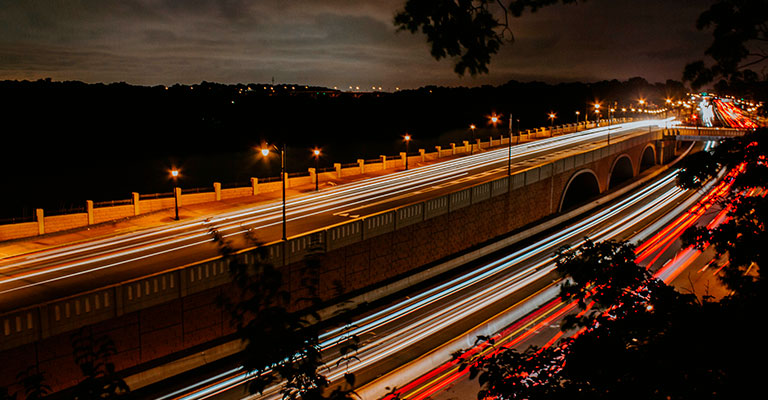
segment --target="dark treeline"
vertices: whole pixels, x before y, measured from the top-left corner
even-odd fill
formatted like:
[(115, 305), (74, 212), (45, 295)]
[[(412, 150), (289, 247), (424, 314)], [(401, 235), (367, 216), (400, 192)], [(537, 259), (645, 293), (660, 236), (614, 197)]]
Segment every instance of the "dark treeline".
[[(288, 142), (288, 171), (303, 171), (314, 165), (309, 149), (319, 145), (323, 150), (320, 167), (331, 167), (333, 162), (350, 163), (359, 158), (372, 159), (382, 155), (395, 155), (404, 150), (402, 136), (406, 131), (412, 135), (411, 152), (470, 138), (469, 123), (477, 124), (479, 137), (506, 133), (508, 115), (512, 113), (522, 129), (548, 125), (547, 115), (551, 110), (558, 114), (557, 124), (575, 122), (577, 109), (581, 112), (581, 121), (589, 104), (597, 101), (627, 105), (641, 97), (659, 105), (667, 97), (680, 98), (687, 91), (679, 81), (652, 84), (639, 77), (623, 81), (553, 84), (511, 81), (498, 87), (448, 88), (431, 86), (392, 93), (346, 93), (325, 88), (290, 85), (245, 84), (229, 85), (204, 82), (198, 85), (136, 86), (123, 83), (89, 84), (78, 82), (53, 82), (49, 80), (0, 82), (0, 100), (4, 116), (0, 218), (32, 215), (36, 206), (52, 210), (84, 205), (86, 198), (96, 201), (129, 198), (131, 192), (150, 193), (171, 191), (167, 170), (173, 165), (182, 168), (181, 185), (186, 188), (211, 186), (214, 181), (246, 184), (251, 176), (277, 176), (280, 162), (262, 160), (255, 151), (262, 143)], [(488, 125), (488, 116), (494, 112), (504, 117), (497, 131)]]

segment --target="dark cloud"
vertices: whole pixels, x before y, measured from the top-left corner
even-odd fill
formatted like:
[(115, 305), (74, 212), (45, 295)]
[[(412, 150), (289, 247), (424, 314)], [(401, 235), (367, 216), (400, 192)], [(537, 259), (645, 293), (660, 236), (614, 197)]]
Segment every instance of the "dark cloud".
[(436, 61), (430, 57), (424, 37), (397, 31), (391, 20), (405, 0), (360, 1), (356, 0), (216, 0), (105, 0), (99, 1), (49, 0), (5, 0), (0, 15), (0, 79), (34, 79), (48, 77), (59, 80), (122, 81), (139, 84), (197, 83), (203, 80), (227, 83), (280, 81), (343, 87), (353, 86), (414, 87), (428, 84), (471, 85), (502, 83), (509, 79), (588, 80), (642, 76), (652, 81), (679, 78), (685, 63), (701, 57), (708, 41), (708, 33), (695, 31), (695, 19), (707, 5), (695, 0), (594, 0), (574, 6), (553, 6), (511, 21), (516, 43), (505, 45), (492, 62), (490, 75), (457, 78), (450, 60)]

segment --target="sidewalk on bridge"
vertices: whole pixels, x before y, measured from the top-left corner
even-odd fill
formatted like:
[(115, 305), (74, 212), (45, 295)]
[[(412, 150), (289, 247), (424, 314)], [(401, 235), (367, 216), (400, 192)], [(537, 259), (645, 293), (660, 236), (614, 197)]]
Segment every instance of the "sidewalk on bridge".
[[(0, 242), (0, 260), (15, 257), (22, 256), (58, 247), (129, 233), (136, 232), (146, 229), (170, 225), (206, 216), (211, 216), (249, 208), (257, 205), (281, 200), (282, 192), (279, 190), (261, 193), (255, 196), (240, 197), (218, 201), (179, 207), (179, 221), (175, 221), (175, 209), (166, 209), (151, 213), (74, 229), (31, 237)], [(369, 178), (400, 172), (403, 168), (397, 168), (351, 176), (320, 182), (320, 191)], [(285, 189), (287, 198), (314, 191), (316, 186), (312, 183)], [(416, 168), (457, 158), (464, 155), (453, 155), (434, 160), (414, 163), (410, 168)]]
[[(0, 260), (27, 255), (55, 248), (114, 236), (178, 223), (175, 219), (175, 210), (171, 208), (151, 213), (69, 230), (30, 237), (0, 242)], [(249, 196), (178, 207), (180, 222), (206, 216), (211, 216), (244, 209), (270, 202), (279, 201), (283, 195), (280, 190), (260, 193), (255, 196)], [(340, 185), (403, 171), (403, 167), (378, 171), (319, 182), (321, 191)], [(465, 153), (445, 156), (440, 158), (412, 164), (411, 169), (451, 160), (470, 155)], [(285, 196), (290, 197), (314, 191), (314, 183), (288, 188)], [(507, 147), (507, 144), (483, 149), (478, 149), (475, 154)], [(541, 139), (541, 138), (520, 140), (512, 146), (520, 145)]]

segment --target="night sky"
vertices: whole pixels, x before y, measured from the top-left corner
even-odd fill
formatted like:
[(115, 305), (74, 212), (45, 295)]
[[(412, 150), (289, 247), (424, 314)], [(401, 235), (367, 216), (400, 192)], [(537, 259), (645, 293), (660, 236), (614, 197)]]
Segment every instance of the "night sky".
[(702, 58), (712, 33), (695, 29), (696, 17), (712, 3), (706, 0), (593, 0), (576, 5), (556, 5), (511, 21), (516, 43), (505, 45), (492, 61), (489, 75), (458, 78), (449, 60), (436, 61), (430, 56), (424, 35), (397, 31), (391, 21), (405, 0), (1, 0), (0, 5), (0, 80), (33, 80), (49, 77), (55, 80), (77, 80), (90, 83), (124, 82), (141, 85), (211, 82), (228, 83), (268, 83), (274, 78), (276, 83), (298, 83), (346, 89), (352, 86), (390, 90), (428, 85), (467, 86), (504, 83), (509, 80), (586, 81), (640, 76), (654, 82), (680, 78), (685, 63)]

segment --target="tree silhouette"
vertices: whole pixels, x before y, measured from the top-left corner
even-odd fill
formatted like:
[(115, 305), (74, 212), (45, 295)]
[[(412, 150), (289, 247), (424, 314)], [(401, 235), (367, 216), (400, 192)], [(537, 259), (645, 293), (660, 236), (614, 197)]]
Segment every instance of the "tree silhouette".
[(764, 191), (768, 184), (768, 166), (765, 161), (768, 156), (768, 129), (762, 128), (745, 136), (724, 141), (711, 152), (699, 152), (697, 157), (686, 160), (678, 177), (678, 181), (681, 186), (689, 188), (697, 188), (723, 168), (730, 170), (737, 169), (742, 172), (729, 180), (734, 180), (730, 191), (721, 202), (721, 206), (728, 209), (727, 220), (715, 228), (693, 227), (686, 231), (683, 238), (686, 245), (693, 245), (702, 248), (710, 244), (714, 245), (717, 254), (725, 260), (722, 264), (722, 281), (739, 296), (754, 296), (764, 291), (765, 281), (762, 267), (768, 263), (765, 243), (768, 243), (768, 203)]
[(0, 387), (0, 400), (15, 400), (17, 397), (15, 393), (13, 394), (12, 395), (6, 387)]
[[(747, 395), (758, 389), (760, 370), (747, 366), (746, 357), (737, 344), (740, 340), (759, 341), (760, 333), (731, 328), (744, 323), (748, 315), (760, 309), (730, 302), (722, 304), (698, 300), (694, 295), (684, 295), (647, 275), (642, 268), (634, 264), (629, 245), (622, 242), (589, 243), (575, 251), (561, 251), (558, 258), (558, 268), (563, 272), (573, 273), (570, 283), (563, 287), (564, 300), (579, 301), (592, 299), (598, 302), (599, 312), (592, 313), (589, 318), (573, 319), (563, 325), (563, 330), (581, 326), (578, 334), (547, 348), (531, 347), (523, 351), (501, 347), (495, 352), (470, 364), (470, 376), (477, 379), (482, 387), (477, 399), (493, 397), (503, 399), (687, 399), (695, 398), (730, 399)], [(755, 357), (759, 359), (767, 353), (762, 349), (756, 349)]]
[(428, 1), (409, 0), (396, 16), (394, 21), (399, 30), (407, 30), (412, 33), (423, 32), (431, 46), (431, 55), (438, 60), (448, 56), (457, 58), (454, 69), (457, 74), (462, 75), (468, 71), (473, 77), (479, 73), (487, 73), (491, 56), (497, 52), (503, 40), (502, 32), (497, 31), (501, 24), (497, 21), (488, 7), (494, 0)]
[[(396, 14), (394, 24), (400, 29), (415, 33), (422, 31), (431, 47), (431, 55), (436, 59), (451, 57), (455, 58), (454, 69), (457, 75), (487, 73), (491, 58), (505, 41), (514, 42), (509, 17), (519, 17), (526, 12), (535, 12), (544, 7), (560, 3), (565, 4), (578, 3), (577, 0), (423, 0), (408, 0), (403, 9)], [(714, 62), (709, 64), (702, 60), (689, 63), (683, 71), (684, 80), (689, 81), (694, 89), (715, 82), (718, 90), (745, 93), (761, 100), (765, 99), (768, 77), (768, 54), (763, 46), (768, 39), (768, 0), (717, 0), (709, 9), (703, 10), (695, 24), (699, 30), (713, 29), (713, 41), (705, 52)]]
[(691, 82), (692, 88), (697, 89), (718, 79), (729, 81), (736, 85), (745, 84), (754, 84), (767, 79), (768, 54), (764, 48), (764, 44), (768, 39), (768, 0), (718, 0), (699, 16), (696, 25), (699, 30), (713, 28), (713, 41), (704, 53), (713, 59), (714, 63), (710, 65), (700, 60), (687, 65), (684, 72), (684, 79)]
[(84, 327), (73, 333), (71, 339), (75, 361), (85, 378), (74, 389), (74, 399), (109, 399), (119, 397), (128, 393), (130, 389), (123, 379), (116, 373), (115, 366), (109, 359), (116, 353), (116, 348), (111, 338), (106, 335), (94, 335), (90, 328)]
[[(19, 373), (16, 378), (18, 383), (24, 388), (25, 399), (30, 400), (36, 400), (44, 397), (51, 393), (51, 387), (45, 383), (45, 376), (44, 372), (39, 370), (36, 366), (31, 366)], [(16, 398), (17, 394), (15, 394), (10, 398)]]
[[(291, 296), (285, 288), (281, 271), (268, 262), (263, 249), (255, 251), (253, 262), (246, 262), (235, 254), (234, 250), (216, 229), (212, 228), (210, 232), (228, 263), (235, 291), (220, 299), (221, 305), (230, 315), (231, 321), (237, 329), (237, 335), (246, 345), (241, 357), (243, 367), (253, 375), (246, 388), (251, 394), (262, 393), (272, 385), (281, 385), (281, 392), (284, 399), (347, 399), (353, 394), (352, 388), (346, 389), (337, 388), (328, 393), (330, 382), (319, 371), (324, 367), (319, 340), (319, 325), (308, 321), (295, 312), (290, 312)], [(308, 297), (300, 299), (312, 303), (317, 303), (317, 278), (320, 259), (315, 254), (305, 260), (306, 274), (300, 281), (309, 286)], [(316, 322), (321, 319), (316, 313), (310, 315)], [(257, 243), (251, 235), (250, 241)]]
[[(487, 73), (491, 58), (505, 41), (514, 43), (514, 35), (510, 29), (509, 16), (519, 17), (527, 8), (534, 12), (542, 7), (560, 2), (567, 4), (578, 0), (513, 0), (506, 2), (502, 0), (408, 0), (402, 9), (395, 15), (394, 22), (398, 29), (416, 33), (420, 31), (425, 34), (431, 47), (431, 55), (438, 60), (447, 57), (455, 58), (454, 71), (461, 76), (468, 72), (473, 76), (482, 73)], [(496, 18), (500, 14), (503, 18)]]

